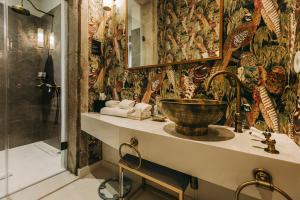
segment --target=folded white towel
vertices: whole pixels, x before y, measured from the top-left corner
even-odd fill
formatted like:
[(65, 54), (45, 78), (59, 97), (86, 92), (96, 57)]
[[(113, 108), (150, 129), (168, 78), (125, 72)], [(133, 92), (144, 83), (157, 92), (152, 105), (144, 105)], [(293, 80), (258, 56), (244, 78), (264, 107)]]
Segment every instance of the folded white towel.
[(118, 106), (119, 108), (129, 110), (127, 109), (132, 109), (134, 107), (135, 103), (134, 101), (130, 100), (122, 100)]
[(140, 112), (139, 110), (135, 110), (133, 113), (129, 113), (128, 116), (129, 119), (140, 120), (142, 120), (150, 118), (152, 113), (151, 112), (151, 111)]
[(151, 111), (152, 107), (153, 106), (145, 103), (137, 103), (134, 107), (135, 110), (141, 110), (139, 111), (144, 112)]
[(118, 106), (120, 103), (120, 101), (112, 100), (108, 101), (105, 103), (106, 108), (107, 107), (118, 107)]
[(127, 118), (129, 114), (134, 112), (134, 109), (129, 109), (127, 110), (118, 108), (118, 107), (113, 108), (107, 107), (103, 108), (102, 108), (100, 113), (104, 115), (116, 116), (121, 117)]

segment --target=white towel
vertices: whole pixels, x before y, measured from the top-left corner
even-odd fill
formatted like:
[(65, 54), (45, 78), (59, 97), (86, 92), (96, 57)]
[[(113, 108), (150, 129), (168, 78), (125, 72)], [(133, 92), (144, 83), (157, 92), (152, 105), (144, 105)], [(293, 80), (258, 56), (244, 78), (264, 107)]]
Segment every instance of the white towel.
[(123, 102), (122, 100), (118, 106), (120, 109), (126, 109), (124, 110), (132, 109), (134, 107), (135, 103), (134, 101), (130, 100), (123, 100)]
[(140, 110), (142, 113), (145, 112), (151, 111), (152, 107), (153, 106), (145, 103), (137, 103), (134, 108), (136, 110)]
[(107, 107), (118, 107), (118, 106), (120, 103), (120, 101), (112, 100), (108, 101), (105, 103), (106, 108)]
[(117, 108), (104, 107), (106, 108), (102, 108), (100, 113), (104, 115), (107, 115), (114, 116), (127, 118), (130, 113), (134, 112), (134, 109), (127, 109), (129, 110), (122, 109), (115, 107)]
[(150, 118), (152, 113), (151, 112), (151, 111), (140, 112), (139, 110), (135, 110), (133, 113), (129, 113), (128, 116), (129, 119), (140, 120), (142, 120)]

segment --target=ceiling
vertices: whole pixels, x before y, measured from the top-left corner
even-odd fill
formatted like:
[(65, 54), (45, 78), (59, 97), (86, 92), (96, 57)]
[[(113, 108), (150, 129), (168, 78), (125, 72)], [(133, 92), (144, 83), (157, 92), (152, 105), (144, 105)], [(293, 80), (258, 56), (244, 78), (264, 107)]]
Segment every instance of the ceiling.
[(135, 0), (138, 4), (143, 5), (149, 2), (151, 2), (151, 0)]
[[(61, 0), (31, 0), (34, 5), (38, 8), (46, 12), (48, 12), (57, 6), (61, 3)], [(39, 12), (35, 10), (27, 0), (24, 0), (24, 7), (30, 11), (32, 15), (39, 17), (41, 17), (45, 14)], [(20, 5), (20, 0), (7, 0), (8, 7), (9, 6), (16, 5)], [(1, 3), (1, 0), (0, 1)]]

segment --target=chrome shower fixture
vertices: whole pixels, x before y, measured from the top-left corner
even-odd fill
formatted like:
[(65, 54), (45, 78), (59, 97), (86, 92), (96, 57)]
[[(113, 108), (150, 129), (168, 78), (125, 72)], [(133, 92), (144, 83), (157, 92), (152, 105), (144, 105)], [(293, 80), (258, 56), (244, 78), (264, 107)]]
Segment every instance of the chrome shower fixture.
[[(30, 16), (31, 14), (29, 10), (24, 7), (24, 0), (21, 0), (20, 3), (20, 5), (13, 5), (11, 8), (13, 11), (19, 14), (26, 16)], [(31, 0), (27, 0), (32, 6), (33, 8), (39, 12), (40, 12), (52, 17), (53, 19), (54, 15), (44, 12), (46, 11), (41, 10), (34, 5)]]

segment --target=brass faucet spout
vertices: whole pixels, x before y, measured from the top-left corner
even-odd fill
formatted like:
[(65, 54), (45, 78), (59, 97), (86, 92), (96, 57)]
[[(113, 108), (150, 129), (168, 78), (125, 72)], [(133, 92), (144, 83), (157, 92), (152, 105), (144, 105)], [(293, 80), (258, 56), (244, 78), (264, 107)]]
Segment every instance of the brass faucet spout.
[(235, 123), (235, 132), (241, 133), (243, 132), (242, 127), (242, 121), (241, 116), (242, 118), (241, 111), (241, 82), (237, 75), (227, 71), (221, 71), (212, 75), (209, 79), (205, 88), (206, 91), (208, 91), (214, 78), (215, 78), (220, 75), (224, 75), (230, 82), (232, 86), (232, 79), (235, 80), (236, 86), (235, 84), (236, 90), (237, 100), (236, 104)]

